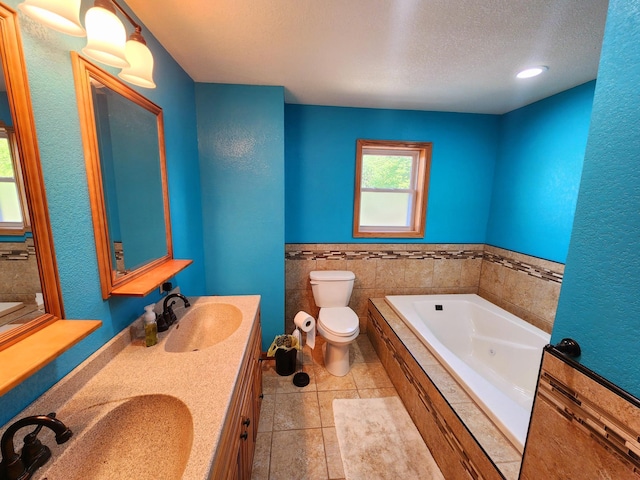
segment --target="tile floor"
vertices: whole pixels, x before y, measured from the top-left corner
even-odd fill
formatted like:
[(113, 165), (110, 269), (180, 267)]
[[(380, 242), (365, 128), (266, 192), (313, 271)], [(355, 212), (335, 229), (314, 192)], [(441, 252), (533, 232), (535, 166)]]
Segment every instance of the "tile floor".
[(303, 358), (303, 370), (309, 374), (310, 384), (302, 388), (293, 385), (291, 376), (279, 376), (275, 370), (275, 361), (263, 362), (263, 400), (252, 473), (252, 480), (301, 480), (344, 479), (344, 473), (334, 423), (332, 401), (336, 398), (364, 398), (394, 396), (398, 395), (366, 335), (362, 333), (352, 345), (350, 354), (352, 366), (350, 372), (345, 377), (334, 377), (325, 370), (322, 355), (322, 339), (318, 338), (316, 348), (312, 351), (305, 347)]

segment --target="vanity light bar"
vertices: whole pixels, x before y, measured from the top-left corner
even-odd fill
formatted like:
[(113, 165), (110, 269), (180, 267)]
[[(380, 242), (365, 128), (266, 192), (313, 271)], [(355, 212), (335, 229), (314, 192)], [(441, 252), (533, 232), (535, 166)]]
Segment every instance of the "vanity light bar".
[[(95, 0), (93, 7), (88, 10), (85, 16), (86, 31), (79, 19), (81, 0), (26, 0), (17, 6), (25, 14), (45, 25), (58, 31), (75, 36), (87, 36), (87, 45), (82, 49), (82, 53), (94, 60), (107, 65), (122, 69), (118, 77), (132, 84), (145, 88), (156, 88), (153, 78), (154, 59), (142, 35), (142, 27), (114, 0)], [(118, 10), (135, 28), (127, 41), (125, 28), (117, 15)]]

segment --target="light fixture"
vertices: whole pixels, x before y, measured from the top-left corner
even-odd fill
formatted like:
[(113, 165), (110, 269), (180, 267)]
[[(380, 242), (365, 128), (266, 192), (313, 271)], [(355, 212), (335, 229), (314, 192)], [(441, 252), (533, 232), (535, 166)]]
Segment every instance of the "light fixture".
[(140, 32), (140, 27), (136, 25), (136, 30), (130, 37), (125, 46), (125, 55), (131, 66), (122, 69), (118, 76), (122, 79), (132, 84), (146, 88), (155, 88), (156, 84), (153, 80), (153, 70), (154, 60), (152, 54)]
[(517, 78), (522, 79), (531, 78), (539, 75), (548, 70), (548, 66), (535, 66), (537, 67), (533, 67), (525, 69), (519, 72), (516, 76)]
[[(91, 53), (85, 51), (90, 45), (92, 29), (89, 25), (89, 12), (94, 9), (88, 10), (85, 22), (87, 29), (88, 43), (83, 51), (87, 56), (106, 64), (123, 68), (118, 76), (131, 84), (146, 88), (156, 88), (153, 78), (154, 59), (141, 32), (143, 28), (114, 0), (96, 0), (94, 8), (101, 16), (107, 10), (123, 29), (118, 31), (117, 41), (111, 44), (106, 35), (103, 43), (97, 42), (93, 44)], [(134, 27), (134, 31), (127, 42), (124, 27), (114, 14), (116, 8), (130, 23)], [(99, 58), (104, 56), (112, 60), (112, 64)]]
[[(68, 34), (78, 36), (87, 36), (87, 43), (81, 52), (86, 56), (101, 63), (122, 69), (118, 76), (131, 84), (146, 88), (156, 88), (153, 76), (154, 59), (141, 33), (142, 27), (114, 0), (95, 0), (94, 6), (87, 11), (85, 17), (86, 32), (79, 20), (81, 0), (26, 0), (18, 6), (26, 14), (50, 27)], [(127, 42), (125, 27), (116, 14), (118, 10), (135, 27)]]
[(92, 59), (111, 66), (120, 68), (129, 67), (130, 65), (126, 58), (125, 54), (126, 32), (124, 26), (117, 16), (113, 3), (109, 0), (96, 0), (93, 7), (88, 10), (85, 16), (85, 24), (87, 32), (87, 45), (82, 49), (82, 53)]
[(74, 36), (86, 36), (85, 30), (80, 22), (79, 15), (81, 0), (26, 0), (17, 6), (24, 14), (58, 31)]

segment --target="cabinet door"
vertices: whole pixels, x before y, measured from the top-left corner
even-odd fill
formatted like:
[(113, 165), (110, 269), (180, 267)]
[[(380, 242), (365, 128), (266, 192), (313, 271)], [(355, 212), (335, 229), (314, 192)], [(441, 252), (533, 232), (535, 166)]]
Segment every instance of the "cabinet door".
[(243, 403), (243, 411), (241, 419), (241, 429), (239, 454), (240, 472), (241, 478), (245, 479), (249, 479), (251, 475), (253, 456), (255, 445), (255, 436), (257, 427), (253, 413), (254, 404), (253, 403), (253, 395), (254, 389), (252, 383), (249, 383)]

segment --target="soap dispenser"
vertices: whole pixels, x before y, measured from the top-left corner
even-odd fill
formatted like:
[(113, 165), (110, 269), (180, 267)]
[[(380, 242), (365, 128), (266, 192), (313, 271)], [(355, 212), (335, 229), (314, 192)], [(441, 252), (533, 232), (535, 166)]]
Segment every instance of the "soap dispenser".
[(157, 330), (156, 315), (154, 311), (155, 304), (151, 304), (144, 307), (145, 311), (143, 318), (145, 334), (145, 343), (147, 347), (149, 347), (157, 344), (158, 339), (157, 336)]

